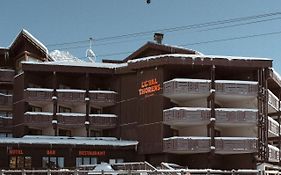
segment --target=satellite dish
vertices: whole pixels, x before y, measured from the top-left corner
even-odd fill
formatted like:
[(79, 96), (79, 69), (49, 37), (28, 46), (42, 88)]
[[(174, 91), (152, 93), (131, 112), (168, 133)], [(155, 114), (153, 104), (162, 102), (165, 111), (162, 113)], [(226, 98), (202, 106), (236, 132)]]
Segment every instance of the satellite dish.
[(89, 60), (91, 62), (95, 62), (96, 60), (96, 56), (92, 49), (92, 42), (93, 38), (88, 39), (90, 40), (90, 45), (89, 49), (86, 50), (86, 56)]

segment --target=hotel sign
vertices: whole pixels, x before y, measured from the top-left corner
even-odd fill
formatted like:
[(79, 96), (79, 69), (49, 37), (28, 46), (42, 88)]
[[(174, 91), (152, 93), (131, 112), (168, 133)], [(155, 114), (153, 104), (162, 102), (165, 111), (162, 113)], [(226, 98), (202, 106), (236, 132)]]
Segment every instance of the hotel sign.
[(24, 155), (23, 150), (19, 149), (10, 149), (9, 151), (9, 155), (23, 155), (23, 153)]
[(105, 156), (106, 152), (104, 151), (80, 151), (78, 152), (79, 156)]
[(142, 95), (153, 94), (153, 93), (161, 90), (161, 87), (156, 78), (147, 80), (141, 82), (141, 86), (139, 90), (139, 95)]

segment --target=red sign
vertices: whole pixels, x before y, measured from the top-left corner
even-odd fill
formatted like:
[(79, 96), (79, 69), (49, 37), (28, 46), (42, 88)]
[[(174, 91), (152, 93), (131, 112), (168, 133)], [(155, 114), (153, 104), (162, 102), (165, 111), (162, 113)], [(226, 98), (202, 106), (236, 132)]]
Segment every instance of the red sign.
[(79, 155), (82, 156), (105, 156), (106, 152), (104, 151), (79, 151)]
[(56, 150), (46, 150), (46, 154), (49, 155), (56, 155)]
[(10, 155), (23, 155), (23, 150), (19, 149), (10, 149), (9, 152)]
[(158, 83), (156, 78), (148, 80), (145, 81), (142, 81), (141, 86), (141, 88), (139, 90), (139, 95), (144, 95), (159, 91), (161, 90), (161, 87), (159, 83)]

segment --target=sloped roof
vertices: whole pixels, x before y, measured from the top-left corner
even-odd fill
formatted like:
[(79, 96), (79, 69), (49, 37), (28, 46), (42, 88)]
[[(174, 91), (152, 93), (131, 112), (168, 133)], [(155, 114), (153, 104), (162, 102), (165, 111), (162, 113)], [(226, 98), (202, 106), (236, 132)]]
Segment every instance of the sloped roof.
[(188, 54), (203, 55), (199, 52), (194, 50), (181, 47), (177, 46), (162, 44), (160, 44), (152, 42), (147, 42), (147, 43), (123, 60), (125, 62), (142, 57), (149, 56), (153, 56), (156, 54), (142, 55), (146, 52), (150, 50), (156, 51), (160, 52), (159, 53), (155, 55), (163, 54), (176, 54), (174, 53), (181, 54)]

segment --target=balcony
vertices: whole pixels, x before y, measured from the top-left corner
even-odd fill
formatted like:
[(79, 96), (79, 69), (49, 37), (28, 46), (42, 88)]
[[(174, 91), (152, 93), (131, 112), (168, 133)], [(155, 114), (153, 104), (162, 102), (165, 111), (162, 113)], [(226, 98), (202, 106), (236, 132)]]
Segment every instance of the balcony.
[(211, 114), (210, 112), (210, 108), (199, 108), (179, 107), (173, 107), (175, 108), (168, 109), (163, 111), (163, 120), (164, 124), (181, 127), (181, 126), (200, 125), (205, 125), (209, 123)]
[(163, 151), (167, 153), (187, 154), (201, 153), (205, 153), (210, 151), (210, 137), (172, 137), (168, 138), (164, 138), (163, 141)]
[(246, 109), (228, 108), (217, 108), (215, 109), (216, 117), (216, 125), (221, 126), (241, 126), (252, 125), (256, 125), (258, 121), (258, 110), (254, 109)]
[(0, 116), (0, 131), (4, 129), (4, 130), (8, 129), (12, 129), (13, 125), (13, 122), (12, 117)]
[(25, 100), (28, 102), (37, 102), (48, 103), (52, 101), (53, 91), (53, 89), (41, 88), (27, 88), (24, 92)]
[(258, 151), (257, 140), (257, 138), (245, 137), (216, 137), (215, 140), (215, 152), (218, 154), (237, 154), (250, 153), (254, 153)]
[(76, 128), (80, 128), (84, 126), (85, 122), (85, 114), (81, 113), (58, 113), (56, 114), (57, 116), (58, 124), (60, 127), (69, 129)]
[(58, 89), (56, 90), (57, 92), (58, 102), (61, 103), (67, 103), (71, 104), (76, 103), (84, 103), (85, 101), (85, 92), (86, 92), (85, 90), (71, 89)]
[(250, 81), (241, 81), (223, 80), (216, 80), (215, 83), (216, 96), (216, 100), (217, 100), (222, 103), (230, 103), (233, 101), (237, 101), (241, 102), (243, 100), (251, 100), (251, 101), (257, 97), (258, 91), (258, 82)]
[(277, 112), (279, 107), (279, 100), (269, 89), (268, 92), (268, 112), (271, 113)]
[(116, 127), (117, 123), (117, 116), (113, 114), (90, 114), (90, 128), (99, 129), (111, 129)]
[(49, 112), (25, 112), (24, 115), (24, 124), (27, 126), (35, 128), (46, 128), (51, 126), (52, 124), (52, 122), (53, 114)]
[(268, 145), (269, 153), (269, 162), (279, 162), (279, 156), (280, 152), (278, 148), (272, 145)]
[(106, 107), (115, 105), (117, 97), (117, 93), (113, 91), (111, 91), (91, 90), (90, 92), (89, 90), (90, 104), (96, 107)]
[(278, 122), (273, 119), (274, 118), (268, 117), (268, 137), (274, 137), (279, 136), (279, 131), (278, 133), (279, 129), (279, 125)]
[(14, 70), (6, 69), (0, 69), (0, 82), (12, 83), (13, 81), (14, 76), (15, 74)]
[(13, 95), (8, 95), (0, 93), (0, 110), (3, 110), (8, 111), (12, 110), (13, 101), (12, 96)]
[(196, 79), (175, 79), (168, 81), (164, 82), (163, 87), (163, 95), (173, 100), (178, 102), (190, 100), (198, 98), (207, 98), (210, 93), (210, 80)]

